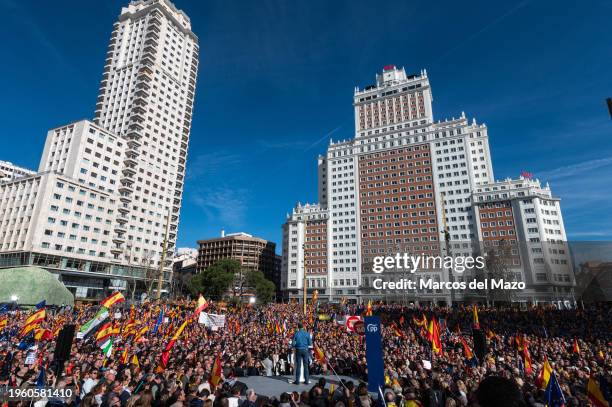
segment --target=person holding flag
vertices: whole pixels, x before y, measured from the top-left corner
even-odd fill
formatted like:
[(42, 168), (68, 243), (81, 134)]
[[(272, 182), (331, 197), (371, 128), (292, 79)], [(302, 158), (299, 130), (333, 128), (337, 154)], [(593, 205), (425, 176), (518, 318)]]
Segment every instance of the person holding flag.
[(430, 321), (427, 334), (432, 346), (432, 351), (436, 354), (440, 354), (442, 351), (442, 345), (440, 337), (440, 330), (439, 325), (437, 320), (434, 315)]
[(480, 325), (479, 320), (477, 305), (475, 303), (473, 306), (473, 329), (478, 330), (480, 329)]
[(553, 371), (547, 387), (545, 391), (544, 398), (547, 404), (547, 407), (566, 407), (566, 400), (562, 390), (557, 379), (555, 372)]
[(536, 383), (537, 387), (543, 390), (547, 388), (550, 378), (553, 369), (552, 368), (549, 362), (547, 357), (545, 357), (542, 367), (540, 371), (536, 380)]
[(372, 316), (373, 314), (373, 310), (371, 300), (368, 300), (367, 307), (366, 306), (365, 316)]
[(604, 377), (602, 377), (598, 380), (592, 375), (590, 375), (587, 385), (587, 394), (588, 400), (592, 403), (594, 407), (610, 407), (610, 400), (606, 399), (606, 393), (609, 395), (606, 388), (607, 384)]

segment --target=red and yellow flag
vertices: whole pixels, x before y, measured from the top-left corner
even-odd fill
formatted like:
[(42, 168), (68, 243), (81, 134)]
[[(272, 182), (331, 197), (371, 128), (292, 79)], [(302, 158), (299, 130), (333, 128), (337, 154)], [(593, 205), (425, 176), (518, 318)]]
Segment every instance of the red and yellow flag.
[(365, 316), (372, 316), (373, 314), (373, 312), (371, 300), (369, 300), (367, 306), (365, 314)]
[(8, 318), (6, 316), (4, 317), (0, 317), (0, 332), (7, 326), (8, 322)]
[(404, 338), (405, 336), (405, 334), (395, 325), (392, 326), (395, 336), (396, 336), (400, 338)]
[(136, 367), (140, 367), (140, 364), (138, 358), (136, 354), (133, 354), (131, 360), (131, 364), (135, 365)]
[(97, 342), (99, 342), (103, 341), (112, 335), (113, 335), (114, 331), (114, 330), (113, 326), (111, 322), (108, 322), (102, 326), (98, 331), (95, 338)]
[(45, 320), (46, 316), (46, 308), (42, 308), (37, 310), (28, 317), (23, 325), (19, 335), (20, 337), (24, 336), (34, 329), (39, 326), (39, 324)]
[(523, 349), (524, 365), (524, 369), (526, 374), (532, 374), (533, 371), (532, 366), (532, 362), (530, 354), (528, 347), (528, 342), (524, 337), (523, 340)]
[(220, 383), (222, 375), (222, 368), (220, 359), (218, 355), (217, 356), (213, 365), (212, 368), (211, 374), (209, 380), (210, 384), (215, 387)]
[(126, 346), (123, 351), (120, 360), (120, 364), (122, 365), (126, 365), (128, 362), (128, 350), (127, 346)]
[(545, 356), (544, 362), (536, 380), (536, 384), (540, 389), (545, 390), (548, 385), (552, 372), (552, 367), (548, 361), (548, 360)]
[(176, 342), (180, 337), (186, 326), (189, 320), (185, 320), (168, 343), (162, 353), (161, 359), (161, 363), (160, 365), (162, 369), (165, 369), (167, 365), (170, 356), (170, 352), (174, 346)]
[(480, 328), (477, 305), (475, 303), (473, 306), (473, 328), (476, 329), (480, 329)]
[(200, 294), (196, 306), (194, 313), (194, 318), (200, 317), (198, 315), (208, 307), (208, 303), (203, 296), (203, 295)]
[(590, 376), (587, 385), (587, 396), (590, 402), (596, 407), (610, 407), (610, 403), (606, 400), (596, 379), (592, 376)]
[(146, 325), (142, 327), (135, 336), (134, 338), (134, 342), (136, 343), (140, 341), (143, 336), (145, 335), (149, 328)]
[(461, 336), (460, 335), (460, 339), (464, 350), (464, 352), (466, 359), (470, 360), (473, 359), (474, 355), (471, 349), (465, 339)]
[(573, 345), (572, 353), (580, 355), (580, 348), (576, 338), (574, 338)]
[(105, 307), (106, 308), (110, 308), (114, 305), (121, 302), (126, 301), (124, 297), (121, 293), (117, 291), (110, 296), (106, 298), (106, 299), (102, 301), (101, 306)]
[(437, 354), (441, 353), (442, 349), (442, 345), (440, 337), (440, 330), (439, 325), (437, 320), (434, 316), (429, 324), (428, 331), (428, 338), (432, 345), (432, 350)]
[(326, 363), (326, 358), (324, 352), (316, 345), (314, 345), (314, 354), (315, 358), (318, 362), (322, 364)]
[(427, 322), (427, 318), (424, 313), (421, 320), (419, 320), (415, 317), (413, 315), (413, 322), (416, 326), (423, 327), (427, 327), (428, 323)]
[(124, 339), (135, 333), (136, 321), (135, 323), (134, 319), (130, 319), (124, 326), (122, 335)]
[(51, 330), (43, 328), (39, 328), (34, 330), (34, 338), (36, 341), (47, 340), (52, 340), (53, 338), (53, 334)]

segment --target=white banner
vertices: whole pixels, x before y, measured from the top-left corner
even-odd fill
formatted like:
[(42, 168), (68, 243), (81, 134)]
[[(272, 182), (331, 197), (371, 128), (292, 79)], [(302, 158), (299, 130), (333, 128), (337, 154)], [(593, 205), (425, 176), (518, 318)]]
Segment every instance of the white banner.
[(205, 325), (215, 331), (225, 326), (225, 322), (226, 316), (218, 314), (212, 314), (201, 312), (199, 316), (198, 322)]

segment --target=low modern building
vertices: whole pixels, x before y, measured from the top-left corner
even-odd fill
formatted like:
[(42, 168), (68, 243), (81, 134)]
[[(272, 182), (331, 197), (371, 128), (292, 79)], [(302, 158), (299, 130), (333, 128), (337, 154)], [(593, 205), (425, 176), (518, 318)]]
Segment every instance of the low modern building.
[(198, 241), (198, 253), (196, 271), (199, 273), (211, 266), (220, 260), (225, 259), (233, 259), (239, 261), (244, 270), (255, 271), (261, 271), (267, 277), (273, 275), (276, 265), (275, 243), (242, 232), (238, 233), (226, 234), (222, 232), (221, 236), (217, 238), (202, 240)]
[(178, 248), (173, 259), (173, 271), (172, 290), (172, 294), (176, 296), (183, 295), (188, 295), (190, 294), (188, 286), (190, 279), (196, 274), (198, 250), (197, 249), (189, 248)]

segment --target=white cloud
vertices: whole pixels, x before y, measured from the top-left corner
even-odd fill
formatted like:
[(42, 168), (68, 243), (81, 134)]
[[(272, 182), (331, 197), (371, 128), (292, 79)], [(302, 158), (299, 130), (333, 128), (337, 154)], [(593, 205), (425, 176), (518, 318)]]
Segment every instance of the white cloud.
[(604, 158), (590, 160), (575, 164), (559, 167), (551, 170), (540, 172), (537, 177), (546, 180), (552, 180), (573, 177), (592, 170), (610, 165), (612, 165), (612, 157), (608, 157)]
[(216, 225), (217, 227), (240, 228), (244, 226), (248, 207), (248, 200), (249, 194), (246, 189), (236, 189), (225, 187), (211, 189), (202, 189), (195, 191), (191, 194), (192, 201), (203, 211), (206, 218), (206, 222), (211, 225)]

